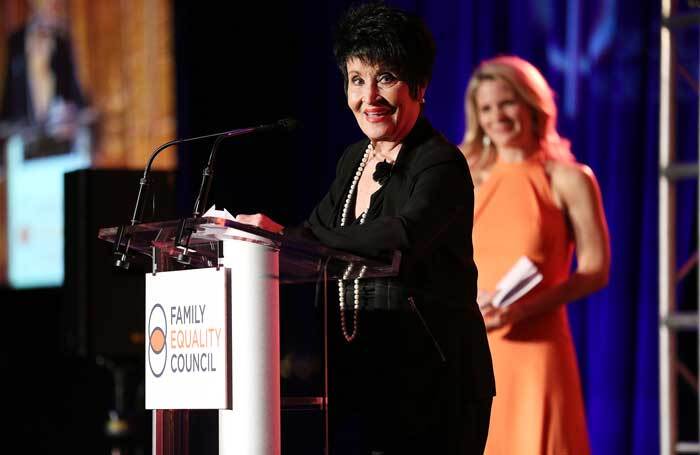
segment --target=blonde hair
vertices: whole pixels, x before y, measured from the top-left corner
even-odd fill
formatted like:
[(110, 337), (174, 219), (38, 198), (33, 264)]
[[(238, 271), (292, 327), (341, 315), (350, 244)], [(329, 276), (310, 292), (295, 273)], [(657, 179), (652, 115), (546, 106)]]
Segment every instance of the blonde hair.
[(518, 96), (533, 111), (533, 127), (535, 136), (546, 159), (573, 162), (575, 159), (570, 149), (570, 142), (559, 135), (556, 128), (557, 118), (557, 109), (554, 98), (555, 94), (541, 73), (534, 65), (519, 57), (510, 55), (504, 55), (483, 61), (474, 72), (468, 84), (465, 96), (465, 106), (467, 125), (462, 146), (469, 162), (481, 167), (485, 166), (495, 160), (495, 154), (489, 152), (491, 148), (483, 145), (485, 134), (479, 124), (476, 97), (477, 90), (482, 81), (499, 79), (509, 84)]

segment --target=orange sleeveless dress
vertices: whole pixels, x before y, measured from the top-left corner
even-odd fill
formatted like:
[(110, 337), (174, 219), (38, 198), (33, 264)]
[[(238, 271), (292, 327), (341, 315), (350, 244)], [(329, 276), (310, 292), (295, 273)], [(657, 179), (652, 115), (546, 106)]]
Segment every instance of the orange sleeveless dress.
[[(551, 311), (490, 332), (488, 338), (493, 360), (496, 388), (485, 455), (585, 455), (590, 453), (578, 367), (565, 307), (561, 305)], [(573, 244), (563, 212), (555, 205), (548, 177), (541, 156), (536, 155), (521, 163), (496, 162), (489, 176), (476, 192), (473, 238), (479, 289), (493, 291), (497, 283), (520, 256), (528, 256), (543, 273), (543, 280), (521, 300), (530, 299), (543, 290), (565, 281), (569, 276), (573, 252)]]

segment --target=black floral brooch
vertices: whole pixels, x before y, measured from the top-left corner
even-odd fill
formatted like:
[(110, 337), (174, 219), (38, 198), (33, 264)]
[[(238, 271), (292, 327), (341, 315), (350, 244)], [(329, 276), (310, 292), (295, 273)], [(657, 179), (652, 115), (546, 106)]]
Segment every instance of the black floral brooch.
[(387, 181), (391, 174), (393, 167), (393, 163), (390, 163), (385, 160), (376, 164), (375, 170), (372, 176), (373, 180), (377, 182), (382, 185)]

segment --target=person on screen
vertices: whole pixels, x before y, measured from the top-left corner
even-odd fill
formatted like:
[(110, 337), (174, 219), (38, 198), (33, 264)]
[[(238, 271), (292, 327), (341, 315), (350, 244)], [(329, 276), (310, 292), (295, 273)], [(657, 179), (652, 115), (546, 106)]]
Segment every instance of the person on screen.
[[(494, 366), (498, 395), (494, 398), (486, 454), (531, 455), (585, 454), (590, 453), (579, 374), (565, 304), (593, 293), (607, 284), (610, 264), (609, 236), (599, 187), (591, 169), (575, 161), (567, 141), (556, 130), (557, 112), (553, 91), (537, 68), (517, 56), (501, 56), (481, 62), (468, 83), (465, 99), (467, 126), (461, 149), (469, 162), (476, 193), (473, 236), (475, 259), (478, 269), (479, 304), (485, 319)], [(529, 259), (542, 274), (542, 281), (524, 296), (507, 306), (499, 306), (493, 300), (498, 282), (522, 256)], [(576, 255), (576, 270), (570, 273), (574, 251)]]
[(8, 62), (0, 111), (0, 121), (3, 125), (4, 136), (17, 132), (23, 133), (27, 149), (24, 155), (30, 158), (68, 152), (87, 103), (77, 77), (69, 36), (65, 24), (65, 3), (61, 0), (31, 0), (31, 16), (26, 24), (10, 36), (8, 43)]
[[(345, 279), (338, 281), (338, 304), (330, 306), (329, 404), (332, 454), (481, 454), (488, 431), (494, 379), (484, 323), (476, 302), (477, 273), (472, 256), (471, 235), (474, 197), (473, 188), (466, 161), (460, 151), (433, 128), (422, 112), (436, 52), (430, 30), (417, 17), (385, 5), (373, 3), (350, 8), (338, 24), (333, 51), (344, 79), (347, 104), (365, 138), (347, 148), (337, 164), (336, 179), (301, 228), (284, 229), (285, 235), (309, 235), (327, 246), (369, 257), (383, 257), (399, 249), (402, 254), (399, 276), (391, 279)], [(283, 227), (263, 214), (237, 215), (237, 221), (282, 233)]]

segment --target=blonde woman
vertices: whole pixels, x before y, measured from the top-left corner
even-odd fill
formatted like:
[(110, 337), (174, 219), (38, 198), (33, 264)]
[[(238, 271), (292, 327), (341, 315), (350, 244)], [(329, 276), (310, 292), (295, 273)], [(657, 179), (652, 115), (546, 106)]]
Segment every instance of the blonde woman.
[[(473, 238), (478, 275), (479, 305), (485, 320), (493, 359), (497, 394), (494, 398), (486, 454), (585, 454), (590, 452), (580, 380), (565, 305), (600, 289), (607, 284), (610, 261), (609, 237), (599, 188), (592, 170), (576, 162), (567, 142), (556, 131), (557, 111), (553, 92), (539, 70), (523, 59), (513, 56), (500, 56), (480, 63), (469, 82), (466, 95), (467, 130), (460, 148), (468, 160), (476, 191)], [(497, 284), (516, 262), (524, 257), (530, 260), (542, 275), (542, 281), (522, 297), (506, 307), (493, 300)], [(576, 257), (576, 270), (570, 271), (574, 253)]]

